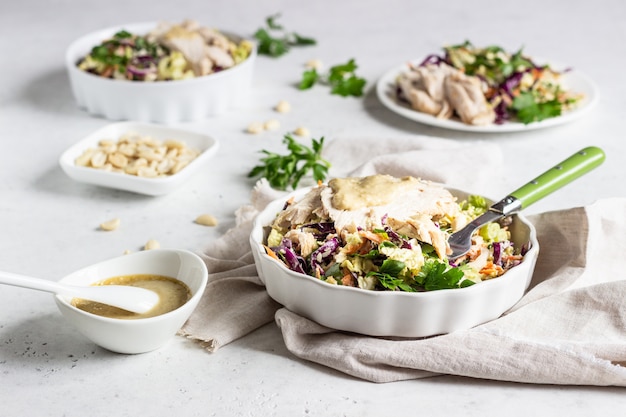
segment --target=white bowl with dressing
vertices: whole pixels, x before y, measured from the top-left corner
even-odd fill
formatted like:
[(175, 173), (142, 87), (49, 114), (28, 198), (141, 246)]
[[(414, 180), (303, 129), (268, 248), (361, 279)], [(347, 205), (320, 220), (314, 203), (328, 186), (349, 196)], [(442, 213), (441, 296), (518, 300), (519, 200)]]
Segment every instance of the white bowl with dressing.
[(127, 319), (111, 318), (89, 313), (74, 306), (71, 297), (55, 296), (56, 303), (63, 316), (71, 323), (86, 337), (98, 345), (113, 352), (128, 354), (135, 354), (147, 352), (157, 349), (167, 343), (183, 325), (196, 307), (202, 296), (208, 280), (208, 274), (206, 266), (202, 259), (193, 253), (185, 250), (158, 249), (134, 253), (110, 259), (81, 269), (63, 278), (60, 282), (76, 285), (90, 285), (114, 277), (141, 274), (166, 276), (181, 281), (190, 289), (191, 296), (187, 302), (175, 310), (149, 318)]

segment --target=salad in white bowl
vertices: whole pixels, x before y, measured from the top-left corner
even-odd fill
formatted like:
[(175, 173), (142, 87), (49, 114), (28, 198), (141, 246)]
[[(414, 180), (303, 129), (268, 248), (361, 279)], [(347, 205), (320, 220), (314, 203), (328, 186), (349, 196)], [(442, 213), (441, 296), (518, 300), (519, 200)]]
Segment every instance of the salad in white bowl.
[(299, 201), (290, 200), (271, 223), (266, 241), (266, 252), (293, 271), (311, 276), (330, 284), (372, 290), (418, 292), (465, 287), (487, 280), (496, 278), (520, 263), (527, 248), (514, 246), (507, 223), (491, 223), (478, 230), (472, 238), (472, 247), (468, 254), (453, 260), (448, 259), (450, 250), (447, 239), (451, 233), (458, 230), (488, 209), (487, 200), (478, 196), (471, 196), (460, 202), (447, 190), (440, 185), (410, 177), (398, 178), (386, 175), (375, 175), (361, 178), (337, 178), (313, 188)]
[(172, 81), (204, 76), (231, 68), (248, 58), (253, 47), (252, 43), (245, 39), (236, 41), (215, 29), (204, 26), (193, 20), (186, 20), (179, 24), (163, 21), (158, 23), (147, 33), (138, 33), (122, 29), (93, 47), (89, 53), (78, 64), (79, 69), (106, 78), (134, 81)]
[[(535, 229), (521, 214), (514, 214), (503, 224), (481, 230), (489, 237), (476, 236), (472, 253), (451, 263), (447, 256), (447, 245), (440, 240), (453, 228), (459, 227), (490, 203), (467, 193), (416, 179), (381, 177), (345, 179), (354, 192), (347, 193), (347, 201), (340, 196), (334, 204), (336, 182), (300, 189), (269, 204), (255, 219), (250, 238), (251, 249), (259, 276), (270, 297), (291, 311), (330, 328), (374, 336), (425, 337), (469, 328), (497, 318), (519, 301), (529, 285), (539, 250)], [(365, 205), (347, 211), (337, 207), (358, 205), (359, 201)], [(352, 186), (353, 180), (369, 187)], [(425, 198), (420, 203), (415, 199), (420, 195)], [(489, 270), (500, 271), (493, 275)]]

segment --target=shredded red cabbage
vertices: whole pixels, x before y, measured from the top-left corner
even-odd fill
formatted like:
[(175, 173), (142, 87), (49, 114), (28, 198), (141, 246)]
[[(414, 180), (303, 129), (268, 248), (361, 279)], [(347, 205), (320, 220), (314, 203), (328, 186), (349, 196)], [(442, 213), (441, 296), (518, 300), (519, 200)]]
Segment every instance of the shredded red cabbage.
[(332, 255), (339, 249), (340, 243), (337, 237), (332, 237), (326, 241), (317, 249), (312, 253), (310, 258), (311, 268), (315, 275), (324, 275), (324, 270), (321, 264), (327, 263), (329, 257), (332, 259)]

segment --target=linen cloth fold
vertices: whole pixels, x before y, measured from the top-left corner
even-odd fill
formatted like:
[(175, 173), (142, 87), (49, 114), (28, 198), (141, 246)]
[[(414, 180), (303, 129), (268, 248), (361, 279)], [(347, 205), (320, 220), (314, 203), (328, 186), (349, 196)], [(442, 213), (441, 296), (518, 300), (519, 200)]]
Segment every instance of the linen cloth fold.
[[(356, 377), (375, 382), (388, 382), (446, 374), (505, 381), (550, 384), (626, 386), (626, 279), (621, 260), (626, 249), (626, 199), (600, 200), (593, 205), (533, 215), (528, 218), (537, 228), (540, 252), (532, 282), (526, 295), (500, 318), (471, 329), (433, 337), (416, 339), (370, 337), (327, 328), (283, 308), (269, 297), (257, 275), (248, 242), (253, 218), (269, 202), (283, 194), (270, 188), (266, 181), (260, 180), (252, 192), (251, 203), (237, 210), (237, 226), (203, 249), (201, 254), (209, 269), (209, 282), (203, 299), (180, 333), (203, 344), (210, 351), (214, 351), (274, 319), (281, 330), (287, 349), (297, 357), (324, 365)], [(335, 140), (328, 143), (324, 154), (333, 166), (332, 176), (359, 176), (381, 173), (397, 176), (410, 175), (493, 197), (508, 192), (494, 179), (502, 167), (502, 153), (497, 145), (482, 143), (468, 145), (453, 141), (424, 137), (410, 138)]]

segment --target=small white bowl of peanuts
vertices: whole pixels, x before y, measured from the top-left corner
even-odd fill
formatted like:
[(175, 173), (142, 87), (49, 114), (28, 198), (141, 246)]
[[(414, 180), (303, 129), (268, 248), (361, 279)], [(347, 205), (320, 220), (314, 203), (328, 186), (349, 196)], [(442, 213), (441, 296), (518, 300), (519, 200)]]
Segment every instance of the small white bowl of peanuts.
[(128, 122), (121, 122), (108, 125), (94, 132), (65, 151), (59, 159), (60, 166), (69, 177), (79, 182), (154, 196), (167, 194), (177, 189), (209, 159), (215, 154), (219, 147), (219, 142), (210, 136), (195, 132), (146, 123)]

